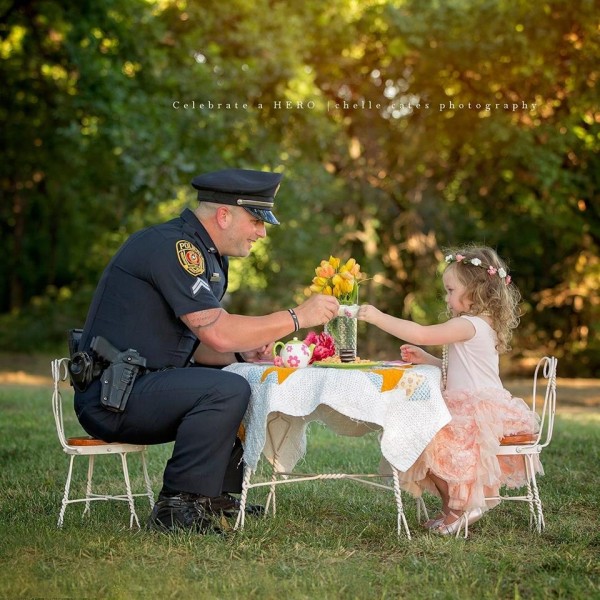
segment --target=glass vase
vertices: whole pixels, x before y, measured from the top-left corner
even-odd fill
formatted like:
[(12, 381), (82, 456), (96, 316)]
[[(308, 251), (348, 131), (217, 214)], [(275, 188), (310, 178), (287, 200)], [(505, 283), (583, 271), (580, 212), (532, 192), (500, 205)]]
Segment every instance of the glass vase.
[(342, 362), (353, 362), (357, 355), (357, 319), (344, 316), (339, 316), (334, 318), (325, 325), (325, 332), (332, 336), (335, 346), (336, 354), (340, 356)]

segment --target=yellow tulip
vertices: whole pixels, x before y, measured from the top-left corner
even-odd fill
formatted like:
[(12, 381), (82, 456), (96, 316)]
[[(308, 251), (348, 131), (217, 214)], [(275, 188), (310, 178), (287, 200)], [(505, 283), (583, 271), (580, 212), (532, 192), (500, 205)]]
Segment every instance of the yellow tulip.
[(352, 271), (352, 270), (356, 264), (356, 260), (352, 258), (350, 258), (340, 270), (348, 271)]
[(353, 291), (354, 285), (354, 281), (343, 279), (340, 284), (339, 286), (342, 291), (343, 294), (349, 294)]
[(323, 287), (327, 284), (328, 280), (328, 278), (324, 277), (317, 277), (313, 278), (312, 283), (318, 286)]
[(340, 263), (340, 259), (336, 257), (330, 256), (328, 263), (330, 264), (332, 268), (336, 271), (339, 269)]

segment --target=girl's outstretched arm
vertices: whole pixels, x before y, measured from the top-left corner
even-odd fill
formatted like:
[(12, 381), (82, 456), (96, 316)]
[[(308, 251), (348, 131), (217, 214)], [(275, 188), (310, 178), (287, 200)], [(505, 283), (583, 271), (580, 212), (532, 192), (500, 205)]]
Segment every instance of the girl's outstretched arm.
[(382, 312), (372, 305), (365, 304), (360, 306), (357, 316), (358, 319), (371, 323), (386, 332), (398, 338), (417, 345), (440, 345), (466, 341), (472, 338), (475, 334), (475, 327), (466, 319), (455, 317), (444, 323), (426, 326), (418, 324), (412, 321), (401, 319)]

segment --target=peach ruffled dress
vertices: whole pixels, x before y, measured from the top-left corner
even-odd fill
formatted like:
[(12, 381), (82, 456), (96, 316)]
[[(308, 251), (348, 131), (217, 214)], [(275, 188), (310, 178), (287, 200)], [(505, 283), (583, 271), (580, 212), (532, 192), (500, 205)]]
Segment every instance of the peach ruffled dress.
[[(520, 398), (516, 398), (503, 388), (499, 375), (499, 357), (495, 348), (497, 335), (490, 325), (481, 317), (461, 316), (473, 323), (476, 333), (472, 339), (449, 346), (447, 384), (443, 395), (452, 418), (451, 422), (439, 431), (411, 468), (401, 475), (401, 487), (418, 498), (424, 490), (439, 495), (432, 480), (426, 475), (430, 472), (449, 483), (450, 508), (457, 510), (469, 510), (479, 507), (491, 508), (499, 501), (485, 501), (486, 497), (497, 496), (501, 486), (520, 487), (526, 483), (523, 461), (518, 457), (498, 457), (499, 441), (506, 435), (536, 431), (538, 426), (525, 402)], [(538, 459), (535, 472), (544, 473)]]

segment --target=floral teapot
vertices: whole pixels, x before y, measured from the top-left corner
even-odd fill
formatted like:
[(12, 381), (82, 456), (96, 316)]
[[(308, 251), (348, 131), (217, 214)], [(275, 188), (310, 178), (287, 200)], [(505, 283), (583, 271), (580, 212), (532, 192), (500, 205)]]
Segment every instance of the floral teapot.
[[(275, 365), (293, 368), (302, 368), (308, 366), (316, 344), (307, 345), (295, 336), (292, 341), (284, 342), (280, 341), (275, 344), (273, 348), (273, 353), (275, 360)], [(278, 356), (278, 348), (282, 348), (281, 349)]]

